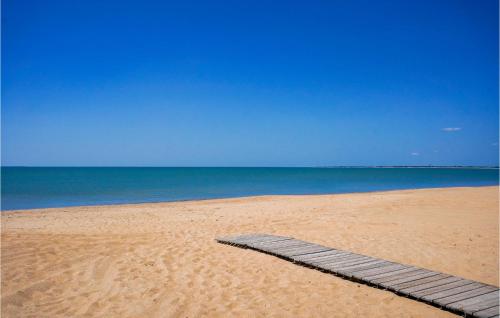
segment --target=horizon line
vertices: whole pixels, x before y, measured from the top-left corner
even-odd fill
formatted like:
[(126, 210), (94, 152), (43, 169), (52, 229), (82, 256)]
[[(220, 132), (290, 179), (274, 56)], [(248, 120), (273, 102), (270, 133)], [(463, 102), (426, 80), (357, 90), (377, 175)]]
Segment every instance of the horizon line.
[(495, 168), (499, 169), (499, 165), (329, 165), (307, 166), (177, 166), (133, 165), (116, 165), (118, 166), (98, 165), (93, 166), (91, 165), (1, 165), (0, 168)]

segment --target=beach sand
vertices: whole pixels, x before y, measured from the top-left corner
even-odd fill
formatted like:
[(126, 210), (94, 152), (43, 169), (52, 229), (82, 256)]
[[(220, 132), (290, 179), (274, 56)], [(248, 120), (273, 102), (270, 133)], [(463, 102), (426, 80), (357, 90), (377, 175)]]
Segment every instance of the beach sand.
[(498, 187), (413, 190), (354, 194), (301, 196), (272, 196), (166, 203), (78, 207), (10, 212), (2, 212), (1, 311), (3, 317), (224, 317), (457, 317), (450, 313), (397, 295), (293, 264), (269, 255), (216, 243), (214, 237), (252, 232), (260, 232), (288, 236), (389, 260), (423, 267), (498, 286), (499, 273), (498, 268)]

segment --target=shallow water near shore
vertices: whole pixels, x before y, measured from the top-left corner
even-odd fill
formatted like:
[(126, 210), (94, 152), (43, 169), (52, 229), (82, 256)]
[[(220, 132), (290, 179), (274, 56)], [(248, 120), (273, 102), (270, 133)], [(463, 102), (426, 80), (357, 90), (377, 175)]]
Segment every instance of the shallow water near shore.
[(410, 189), (440, 187), (475, 186), (498, 185), (498, 169), (444, 168), (393, 168), (389, 169), (375, 168), (174, 168), (92, 167), (2, 167), (2, 192), (1, 209), (6, 210), (88, 205), (132, 203), (237, 197), (259, 195), (286, 194), (317, 194), (363, 192), (402, 189)]

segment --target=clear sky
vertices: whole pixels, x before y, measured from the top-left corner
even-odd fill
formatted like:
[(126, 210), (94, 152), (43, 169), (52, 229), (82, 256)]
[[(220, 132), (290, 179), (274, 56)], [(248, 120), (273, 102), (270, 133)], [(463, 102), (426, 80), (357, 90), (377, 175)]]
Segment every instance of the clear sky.
[(178, 166), (306, 166), (329, 165), (497, 165), (499, 125), (498, 0), (362, 1), (193, 1), (3, 0), (2, 5), (2, 161), (3, 165)]

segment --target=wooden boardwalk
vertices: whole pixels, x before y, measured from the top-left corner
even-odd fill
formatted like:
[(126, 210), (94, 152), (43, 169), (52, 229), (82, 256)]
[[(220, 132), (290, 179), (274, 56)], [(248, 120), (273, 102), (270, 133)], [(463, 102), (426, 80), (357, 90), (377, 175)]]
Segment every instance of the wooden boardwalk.
[(412, 266), (397, 263), (323, 246), (287, 237), (262, 234), (248, 234), (243, 235), (216, 239), (217, 242), (255, 250), (276, 256), (298, 264), (334, 274), (348, 279), (391, 291), (397, 294), (406, 296), (467, 317), (479, 317), (484, 318), (499, 317), (499, 287), (485, 284), (450, 275)]

